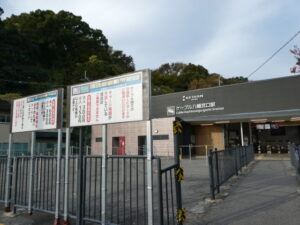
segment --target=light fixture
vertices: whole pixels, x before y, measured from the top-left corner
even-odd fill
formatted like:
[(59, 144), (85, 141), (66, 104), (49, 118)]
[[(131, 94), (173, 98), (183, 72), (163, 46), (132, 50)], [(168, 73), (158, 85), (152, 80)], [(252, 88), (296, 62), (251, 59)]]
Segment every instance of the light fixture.
[(266, 122), (268, 120), (266, 119), (254, 119), (250, 121), (256, 123)]
[(300, 117), (291, 117), (290, 121), (299, 121), (300, 119)]
[(229, 121), (217, 121), (214, 123), (219, 124), (226, 124), (231, 122)]
[(285, 120), (274, 120), (271, 122), (276, 123), (285, 122)]
[(211, 126), (215, 124), (210, 123), (208, 124), (201, 124), (201, 126)]

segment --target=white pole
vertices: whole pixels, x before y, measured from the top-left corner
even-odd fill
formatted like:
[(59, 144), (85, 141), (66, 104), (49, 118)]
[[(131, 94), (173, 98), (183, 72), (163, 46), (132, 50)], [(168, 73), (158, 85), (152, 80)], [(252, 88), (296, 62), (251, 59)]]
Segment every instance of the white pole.
[(8, 151), (7, 159), (6, 174), (6, 178), (5, 195), (5, 212), (10, 212), (9, 195), (10, 182), (11, 170), (11, 160), (12, 152), (13, 138), (13, 134), (11, 133), (9, 134)]
[(149, 120), (146, 125), (147, 125), (147, 186), (148, 212), (148, 225), (153, 225), (153, 193), (152, 174), (152, 162), (153, 150), (152, 152), (153, 145), (152, 140), (153, 142), (152, 135), (152, 122), (153, 121)]
[[(59, 216), (60, 192), (60, 184), (61, 166), (61, 159), (62, 141), (62, 136), (63, 118), (63, 100), (61, 100), (60, 105), (61, 103), (59, 110), (60, 108), (60, 116), (60, 124), (58, 124), (59, 128), (58, 131), (57, 150), (57, 167), (56, 186), (56, 197), (55, 214), (55, 218), (54, 225), (59, 224)], [(63, 89), (62, 91), (62, 98), (63, 96)]]
[(61, 160), (61, 148), (62, 136), (62, 132), (61, 128), (59, 129), (58, 130), (58, 136), (57, 153), (57, 167), (56, 184), (56, 197), (55, 214), (55, 225), (57, 221), (58, 223), (59, 217), (59, 204), (60, 186), (60, 178)]
[(30, 169), (29, 186), (29, 192), (28, 209), (28, 214), (31, 215), (32, 215), (32, 200), (33, 194), (32, 196), (33, 191), (33, 187), (34, 171), (34, 162), (33, 164), (34, 158), (34, 150), (36, 138), (36, 134), (35, 132), (31, 132), (31, 146), (30, 157), (31, 155), (30, 164)]
[(240, 122), (240, 130), (241, 142), (241, 146), (244, 146), (244, 141), (243, 128), (243, 124), (244, 123)]
[(64, 224), (69, 224), (68, 221), (68, 199), (69, 193), (68, 189), (69, 181), (69, 161), (70, 143), (70, 129), (68, 128), (66, 128), (66, 136), (65, 153), (65, 173), (64, 196)]
[(101, 213), (102, 217), (101, 216), (102, 224), (105, 224), (106, 222), (106, 196), (107, 178), (107, 171), (106, 173), (107, 163), (107, 125), (105, 124), (103, 125), (102, 126), (102, 189), (101, 187), (102, 193), (102, 200), (101, 204), (102, 204), (101, 210), (102, 209)]

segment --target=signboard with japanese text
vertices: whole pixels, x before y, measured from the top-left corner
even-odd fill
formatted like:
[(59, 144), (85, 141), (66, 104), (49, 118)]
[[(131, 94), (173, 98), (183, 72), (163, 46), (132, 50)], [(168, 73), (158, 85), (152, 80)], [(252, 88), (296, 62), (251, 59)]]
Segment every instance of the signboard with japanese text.
[(149, 102), (150, 90), (149, 86), (150, 70), (144, 70), (142, 71), (134, 72), (132, 73), (114, 77), (109, 79), (95, 81), (68, 87), (68, 101), (69, 117), (68, 119), (70, 127), (85, 126), (100, 124), (105, 124), (122, 122), (137, 121), (144, 120), (149, 118)]
[(50, 129), (57, 129), (60, 121), (61, 111), (60, 113), (61, 107), (62, 96), (63, 90), (61, 89), (59, 90), (55, 90), (14, 100), (12, 104), (12, 116), (11, 129), (12, 133), (31, 131), (45, 130)]

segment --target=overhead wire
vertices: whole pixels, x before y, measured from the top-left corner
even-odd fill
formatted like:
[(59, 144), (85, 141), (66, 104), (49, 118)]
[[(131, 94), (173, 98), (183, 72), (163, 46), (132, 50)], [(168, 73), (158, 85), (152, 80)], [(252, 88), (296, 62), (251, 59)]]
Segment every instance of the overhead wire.
[(258, 67), (252, 72), (247, 76), (247, 78), (251, 77), (251, 76), (264, 66), (266, 64), (276, 55), (285, 47), (294, 39), (300, 34), (300, 29), (297, 33), (296, 31), (296, 34), (295, 34), (283, 45), (276, 51), (266, 60)]

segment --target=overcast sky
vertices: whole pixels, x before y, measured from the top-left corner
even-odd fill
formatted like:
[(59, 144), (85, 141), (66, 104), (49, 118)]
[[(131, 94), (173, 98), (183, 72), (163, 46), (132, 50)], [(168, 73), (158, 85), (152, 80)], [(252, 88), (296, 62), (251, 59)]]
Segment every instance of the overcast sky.
[[(3, 18), (38, 9), (49, 9), (55, 11), (65, 10), (81, 16), (92, 28), (101, 29), (114, 49), (122, 50), (133, 57), (137, 70), (146, 68), (155, 69), (164, 63), (173, 62), (179, 62), (199, 64), (208, 69), (210, 73), (219, 73), (225, 77), (240, 76), (247, 76), (293, 36), (300, 28), (299, 18), (300, 0), (150, 0), (49, 0), (2, 0), (0, 5), (5, 11)], [(300, 34), (295, 39), (260, 70), (249, 79), (256, 80), (286, 76), (290, 75), (290, 68), (294, 66), (296, 61), (289, 51), (294, 45), (300, 46)]]

